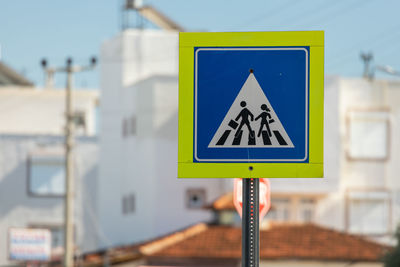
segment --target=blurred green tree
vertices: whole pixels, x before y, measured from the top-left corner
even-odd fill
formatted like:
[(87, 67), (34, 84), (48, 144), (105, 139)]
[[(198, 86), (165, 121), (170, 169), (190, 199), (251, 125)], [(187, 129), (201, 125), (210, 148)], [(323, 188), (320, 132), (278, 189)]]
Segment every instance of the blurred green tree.
[(384, 266), (387, 267), (399, 267), (400, 265), (400, 227), (398, 227), (395, 235), (397, 240), (397, 245), (389, 252), (384, 256)]

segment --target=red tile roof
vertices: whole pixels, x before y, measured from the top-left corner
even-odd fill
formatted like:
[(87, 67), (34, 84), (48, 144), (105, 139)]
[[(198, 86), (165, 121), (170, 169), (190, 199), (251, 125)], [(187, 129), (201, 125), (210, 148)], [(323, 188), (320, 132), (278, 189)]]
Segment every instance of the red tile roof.
[[(293, 259), (316, 260), (343, 261), (379, 261), (384, 253), (390, 248), (357, 236), (348, 234), (318, 226), (311, 224), (302, 225), (284, 224), (274, 224), (269, 229), (260, 231), (260, 259)], [(163, 238), (157, 241), (148, 243), (140, 249), (142, 253), (150, 257), (187, 258), (241, 259), (241, 229), (228, 226), (209, 226), (201, 224), (188, 229)]]

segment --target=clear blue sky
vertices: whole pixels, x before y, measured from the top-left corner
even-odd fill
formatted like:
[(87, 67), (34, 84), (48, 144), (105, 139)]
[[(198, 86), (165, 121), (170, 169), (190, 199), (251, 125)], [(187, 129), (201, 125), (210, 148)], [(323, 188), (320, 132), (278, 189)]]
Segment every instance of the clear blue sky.
[[(144, 0), (145, 4), (151, 4), (190, 31), (271, 31), (304, 30), (325, 30), (325, 73), (349, 76), (360, 76), (363, 68), (359, 55), (360, 51), (370, 51), (374, 53), (374, 63), (382, 65), (390, 65), (400, 71), (400, 22), (399, 18), (400, 0), (256, 0), (252, 1), (224, 0), (204, 0), (200, 1), (184, 0)], [(43, 0), (0, 0), (0, 40), (3, 61), (24, 74), (38, 85), (43, 85), (43, 73), (39, 64), (41, 58), (46, 57), (52, 66), (64, 64), (66, 56), (72, 56), (77, 63), (85, 64), (93, 54), (97, 56), (102, 42), (115, 35), (120, 31), (120, 10), (123, 0), (71, 0), (65, 1)], [(99, 87), (99, 72), (97, 71), (77, 75), (75, 84), (79, 87)], [(65, 77), (59, 74), (56, 78), (58, 86), (63, 86)], [(378, 74), (377, 77), (391, 77), (384, 74)]]

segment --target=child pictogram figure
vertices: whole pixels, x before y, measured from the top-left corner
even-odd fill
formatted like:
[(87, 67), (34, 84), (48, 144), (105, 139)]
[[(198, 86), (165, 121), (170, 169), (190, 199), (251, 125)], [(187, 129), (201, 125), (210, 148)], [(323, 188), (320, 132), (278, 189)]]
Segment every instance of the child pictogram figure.
[(261, 118), (261, 121), (259, 131), (257, 136), (260, 137), (264, 125), (265, 125), (269, 136), (270, 138), (272, 135), (269, 125), (269, 119), (272, 118), (272, 117), (269, 112), (270, 112), (266, 104), (262, 104), (261, 107), (262, 113), (255, 118), (255, 120), (257, 120)]
[(241, 119), (241, 121), (239, 126), (235, 134), (237, 137), (243, 125), (246, 125), (248, 129), (250, 134), (252, 134), (252, 130), (250, 124), (249, 118), (250, 118), (252, 122), (254, 120), (254, 116), (246, 107), (247, 103), (245, 101), (241, 101), (240, 106), (243, 107), (243, 108), (236, 118), (235, 121), (238, 121), (240, 117)]

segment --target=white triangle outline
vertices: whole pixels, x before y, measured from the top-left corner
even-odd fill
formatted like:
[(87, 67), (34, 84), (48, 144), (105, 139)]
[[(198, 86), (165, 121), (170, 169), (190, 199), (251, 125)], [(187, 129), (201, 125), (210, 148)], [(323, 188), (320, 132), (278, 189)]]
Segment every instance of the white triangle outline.
[[(254, 74), (250, 73), (248, 77), (232, 104), (221, 123), (210, 142), (207, 148), (288, 148), (295, 148), (291, 140), (264, 92), (256, 79)], [(266, 104), (269, 110), (269, 112), (274, 122), (269, 124), (272, 136), (270, 138), (270, 144), (265, 145), (262, 136), (258, 136), (260, 120), (248, 121), (250, 122), (250, 126), (255, 133), (255, 144), (249, 145), (248, 143), (249, 135), (249, 131), (245, 125), (242, 127), (243, 133), (240, 144), (234, 145), (232, 144), (235, 137), (235, 133), (238, 128), (238, 125), (235, 129), (229, 126), (229, 122), (237, 117), (242, 109), (240, 105), (241, 101), (246, 101), (247, 105), (246, 106), (254, 116), (255, 119), (262, 111), (261, 108), (261, 104)], [(230, 131), (228, 136), (222, 145), (217, 143), (221, 138), (224, 133), (229, 130)], [(275, 130), (277, 131), (285, 141), (286, 145), (281, 145), (276, 136)], [(238, 119), (237, 123), (241, 123)], [(266, 130), (264, 126), (263, 130)]]

